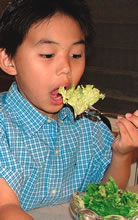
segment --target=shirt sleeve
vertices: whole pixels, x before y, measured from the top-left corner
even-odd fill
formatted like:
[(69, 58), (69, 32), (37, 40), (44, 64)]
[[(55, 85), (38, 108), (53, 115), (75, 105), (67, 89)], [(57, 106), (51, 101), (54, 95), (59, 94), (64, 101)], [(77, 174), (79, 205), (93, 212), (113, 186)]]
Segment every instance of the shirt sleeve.
[(20, 196), (23, 183), (23, 172), (20, 166), (15, 159), (13, 154), (9, 147), (5, 132), (0, 128), (0, 178), (2, 178), (3, 177), (9, 185), (19, 198)]
[(94, 157), (93, 160), (93, 166), (92, 170), (93, 178), (93, 182), (96, 183), (100, 182), (104, 175), (104, 174), (106, 171), (111, 162), (112, 156), (112, 150), (113, 136), (109, 128), (102, 122), (99, 122), (93, 127), (92, 132), (92, 141)]

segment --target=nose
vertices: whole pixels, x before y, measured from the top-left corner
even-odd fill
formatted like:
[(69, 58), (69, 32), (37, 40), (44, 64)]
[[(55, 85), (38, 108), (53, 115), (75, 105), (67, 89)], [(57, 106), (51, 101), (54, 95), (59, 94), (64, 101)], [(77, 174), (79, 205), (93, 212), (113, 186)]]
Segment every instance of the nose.
[(64, 74), (70, 74), (71, 72), (71, 63), (70, 59), (66, 57), (67, 58), (61, 58), (61, 61), (58, 62), (57, 67), (57, 75)]

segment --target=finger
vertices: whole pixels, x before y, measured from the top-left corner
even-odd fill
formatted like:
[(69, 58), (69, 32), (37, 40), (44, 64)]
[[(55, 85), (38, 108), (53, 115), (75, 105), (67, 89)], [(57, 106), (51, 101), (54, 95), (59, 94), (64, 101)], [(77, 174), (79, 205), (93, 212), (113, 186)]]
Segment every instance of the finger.
[(131, 145), (132, 147), (132, 142), (131, 138), (124, 125), (119, 121), (118, 120), (117, 124), (120, 132), (118, 134), (114, 141), (113, 145), (113, 149), (117, 152), (122, 153), (120, 154), (125, 154), (131, 151), (132, 151)]
[[(136, 110), (133, 114), (133, 115), (138, 116), (138, 110)], [(126, 113), (126, 115), (130, 115), (131, 117), (132, 113)]]
[(134, 113), (135, 116), (138, 116), (138, 111), (137, 109)]
[(133, 145), (134, 146), (138, 146), (138, 130), (136, 128), (131, 122), (124, 118), (121, 118), (117, 120), (117, 122), (120, 132), (121, 138), (125, 137), (126, 140), (130, 142), (129, 143)]
[(128, 129), (126, 124), (128, 123), (122, 118), (119, 118), (117, 121), (117, 125), (119, 129), (120, 137), (122, 138), (124, 135), (126, 139), (127, 137), (127, 139), (130, 138), (131, 140), (131, 137), (129, 133), (129, 127)]
[(138, 111), (137, 111), (135, 112), (133, 113), (135, 114), (128, 113), (125, 115), (126, 119), (127, 119), (132, 122), (135, 127), (138, 128), (138, 116), (137, 115)]

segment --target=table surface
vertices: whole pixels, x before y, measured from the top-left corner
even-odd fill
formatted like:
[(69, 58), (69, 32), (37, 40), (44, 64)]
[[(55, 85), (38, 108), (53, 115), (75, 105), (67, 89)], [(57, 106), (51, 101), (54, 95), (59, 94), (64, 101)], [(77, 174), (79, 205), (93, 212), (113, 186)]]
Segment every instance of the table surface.
[[(29, 214), (36, 220), (73, 220), (72, 216), (71, 215), (69, 209), (69, 204), (67, 203), (65, 204), (49, 207), (45, 207), (41, 208), (28, 211), (28, 215)], [(129, 189), (130, 191), (138, 193), (138, 185), (134, 185), (136, 186), (132, 186), (128, 187), (128, 191)]]
[(36, 220), (72, 220), (73, 218), (71, 216), (69, 209), (69, 203), (64, 204), (50, 207), (49, 205), (49, 207), (45, 207), (41, 208), (28, 211), (28, 215), (29, 214)]

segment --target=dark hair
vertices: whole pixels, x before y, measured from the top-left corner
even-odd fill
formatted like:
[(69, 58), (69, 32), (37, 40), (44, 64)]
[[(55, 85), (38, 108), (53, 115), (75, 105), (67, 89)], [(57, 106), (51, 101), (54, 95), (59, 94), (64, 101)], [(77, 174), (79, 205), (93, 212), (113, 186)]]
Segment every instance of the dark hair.
[(18, 47), (20, 46), (24, 39), (31, 26), (36, 23), (46, 18), (50, 18), (52, 16), (57, 12), (60, 12), (68, 15), (72, 17), (79, 23), (81, 28), (84, 33), (86, 42), (86, 48), (88, 44), (92, 40), (94, 31), (93, 30), (93, 26), (92, 24), (90, 12), (85, 0), (14, 0), (10, 3), (9, 3), (7, 7), (3, 13), (0, 19), (0, 48), (5, 49), (6, 53), (10, 56), (14, 56)]

